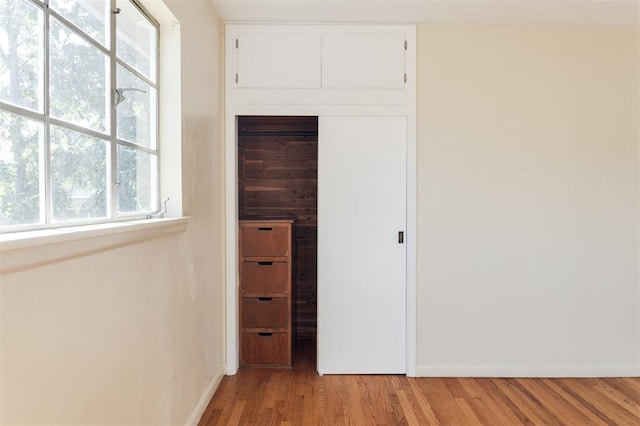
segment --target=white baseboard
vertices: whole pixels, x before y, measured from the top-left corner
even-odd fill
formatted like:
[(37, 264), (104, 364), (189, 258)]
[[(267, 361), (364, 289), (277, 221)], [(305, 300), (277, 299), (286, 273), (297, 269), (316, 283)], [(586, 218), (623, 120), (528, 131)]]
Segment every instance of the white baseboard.
[(520, 377), (524, 378), (529, 377), (533, 378), (538, 377), (640, 377), (640, 365), (630, 364), (613, 364), (611, 365), (555, 365), (529, 366), (521, 365), (499, 366), (423, 366), (416, 366), (416, 377)]
[(224, 372), (227, 367), (223, 364), (213, 376), (200, 398), (189, 419), (185, 424), (191, 426), (196, 426), (200, 420), (213, 396), (224, 376)]

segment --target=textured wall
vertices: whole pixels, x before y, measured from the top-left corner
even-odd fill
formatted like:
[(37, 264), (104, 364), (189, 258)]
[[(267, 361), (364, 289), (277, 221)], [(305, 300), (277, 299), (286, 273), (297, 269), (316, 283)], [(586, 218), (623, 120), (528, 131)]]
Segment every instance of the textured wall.
[(185, 214), (192, 216), (186, 232), (1, 277), (1, 333), (0, 424), (184, 424), (197, 415), (197, 404), (224, 372), (223, 181), (220, 65), (222, 28), (207, 0), (180, 1), (171, 0), (165, 2), (181, 24), (182, 86), (182, 121), (183, 201)]
[(419, 28), (418, 120), (419, 124), (418, 271), (418, 374), (427, 375), (575, 375), (640, 374), (638, 142), (639, 138), (639, 36), (637, 27), (489, 26), (423, 26)]

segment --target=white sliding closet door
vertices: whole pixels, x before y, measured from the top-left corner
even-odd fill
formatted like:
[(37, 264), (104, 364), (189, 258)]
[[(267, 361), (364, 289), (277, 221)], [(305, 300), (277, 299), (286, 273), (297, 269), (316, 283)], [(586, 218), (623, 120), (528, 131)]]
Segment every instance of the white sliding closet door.
[(389, 374), (406, 373), (406, 244), (399, 242), (399, 232), (405, 233), (406, 225), (406, 119), (402, 117), (319, 117), (318, 201), (318, 370), (320, 374)]

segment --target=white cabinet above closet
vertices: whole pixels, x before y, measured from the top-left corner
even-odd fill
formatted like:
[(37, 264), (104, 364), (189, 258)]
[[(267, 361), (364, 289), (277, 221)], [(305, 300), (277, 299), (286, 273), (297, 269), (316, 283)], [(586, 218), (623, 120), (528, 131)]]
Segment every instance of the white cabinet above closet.
[(322, 85), (326, 88), (372, 88), (403, 88), (405, 84), (405, 48), (407, 41), (405, 35), (401, 34), (322, 34)]
[(312, 89), (318, 91), (347, 90), (408, 89), (407, 82), (411, 78), (412, 66), (415, 62), (415, 27), (396, 25), (341, 26), (337, 25), (308, 25), (228, 24), (227, 29), (227, 58), (234, 66), (232, 70), (227, 69), (227, 89)]
[(236, 85), (241, 88), (319, 88), (321, 84), (321, 34), (302, 34), (298, 33), (282, 34), (267, 34), (258, 32), (254, 33), (241, 34), (236, 37), (237, 61)]

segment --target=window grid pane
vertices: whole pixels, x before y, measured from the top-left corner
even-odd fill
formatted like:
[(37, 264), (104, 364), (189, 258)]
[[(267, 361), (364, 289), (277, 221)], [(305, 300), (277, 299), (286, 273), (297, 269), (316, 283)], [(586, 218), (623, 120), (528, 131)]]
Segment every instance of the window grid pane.
[(109, 18), (109, 10), (110, 0), (84, 0), (80, 1), (74, 0), (49, 0), (50, 7), (70, 22), (75, 25), (92, 38), (107, 48), (109, 47), (109, 35), (110, 31)]
[(157, 193), (156, 189), (157, 181), (157, 155), (151, 154), (125, 146), (119, 145), (117, 149), (118, 179), (118, 212), (122, 214), (141, 213), (152, 211), (157, 205)]
[(156, 148), (156, 108), (157, 100), (156, 89), (148, 85), (142, 80), (119, 65), (117, 71), (116, 95), (117, 113), (117, 135), (119, 139), (154, 149)]
[(37, 112), (43, 113), (44, 75), (44, 12), (26, 0), (0, 0), (0, 63), (0, 101)]
[(44, 124), (17, 115), (0, 111), (0, 227), (36, 224), (40, 222), (41, 212), (40, 194), (41, 188), (40, 177), (43, 172), (40, 151), (43, 141)]
[(51, 116), (95, 131), (106, 132), (109, 125), (107, 112), (109, 108), (107, 92), (109, 77), (109, 58), (92, 46), (61, 23), (52, 18), (50, 22), (50, 85), (49, 89), (50, 97), (50, 110)]
[(107, 155), (107, 141), (96, 139), (68, 129), (52, 126), (50, 133), (50, 161), (52, 209), (51, 215), (54, 222), (100, 218), (108, 217), (107, 204), (107, 186), (108, 178)]
[(153, 82), (156, 83), (157, 29), (141, 11), (135, 6), (131, 0), (117, 0), (117, 6), (121, 11), (116, 16), (117, 30), (116, 28), (117, 51), (117, 57), (121, 59)]

